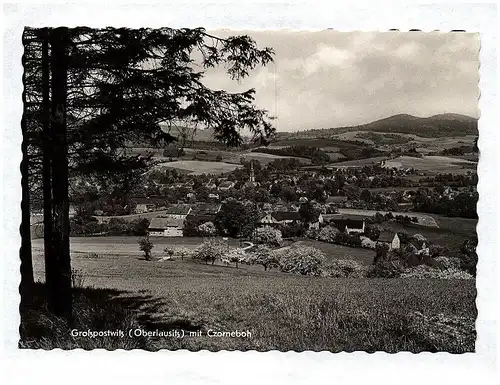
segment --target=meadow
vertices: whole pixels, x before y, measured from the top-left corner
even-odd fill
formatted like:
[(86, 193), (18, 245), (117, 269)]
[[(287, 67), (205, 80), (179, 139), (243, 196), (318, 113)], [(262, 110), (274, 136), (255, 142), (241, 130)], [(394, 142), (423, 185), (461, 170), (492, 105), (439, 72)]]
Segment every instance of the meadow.
[(442, 156), (424, 156), (421, 158), (406, 156), (402, 156), (397, 158), (386, 161), (383, 167), (392, 168), (413, 168), (431, 174), (447, 173), (458, 174), (465, 174), (468, 172), (476, 172), (478, 163), (469, 161), (468, 160)]
[[(72, 251), (72, 266), (81, 277), (81, 281), (74, 295), (79, 328), (141, 328), (145, 330), (181, 330), (201, 333), (183, 338), (152, 337), (133, 339), (87, 338), (73, 337), (61, 326), (54, 329), (51, 325), (62, 321), (53, 319), (45, 311), (41, 303), (23, 311), (23, 347), (140, 348), (152, 350), (165, 349), (216, 350), (260, 350), (301, 351), (308, 350), (388, 352), (407, 351), (444, 351), (459, 353), (474, 351), (476, 310), (475, 303), (475, 280), (395, 279), (343, 279), (300, 276), (284, 273), (277, 270), (263, 271), (262, 266), (226, 266), (197, 263), (189, 259), (168, 261), (146, 261), (139, 254), (131, 240), (128, 246), (130, 254), (108, 253), (95, 254)], [(38, 281), (43, 282), (43, 257), (40, 245), (34, 245), (35, 273)], [(207, 336), (208, 330), (219, 331), (249, 331), (250, 337), (219, 338)], [(344, 258), (350, 253), (349, 249), (329, 244), (338, 257)], [(104, 237), (102, 241), (91, 240), (90, 244), (104, 243)], [(72, 239), (73, 251), (79, 244)]]

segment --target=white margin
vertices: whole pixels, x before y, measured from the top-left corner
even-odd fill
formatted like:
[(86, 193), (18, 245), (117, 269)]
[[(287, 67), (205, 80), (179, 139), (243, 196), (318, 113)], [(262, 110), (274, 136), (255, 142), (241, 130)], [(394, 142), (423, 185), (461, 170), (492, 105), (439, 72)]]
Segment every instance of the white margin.
[[(0, 174), (2, 231), (1, 235), (2, 265), (0, 280), (3, 284), (0, 337), (3, 341), (0, 371), (9, 383), (69, 383), (73, 384), (108, 383), (197, 383), (272, 383), (303, 384), (338, 383), (430, 384), (439, 383), (490, 384), (497, 378), (498, 262), (499, 215), (497, 202), (498, 184), (498, 120), (496, 36), (497, 10), (494, 4), (440, 3), (423, 4), (396, 2), (346, 2), (342, 5), (330, 2), (220, 2), (186, 1), (158, 5), (121, 5), (93, 2), (68, 5), (26, 4), (4, 5), (1, 24), (3, 28), (2, 57), (3, 112)], [(476, 353), (461, 355), (423, 353), (416, 355), (409, 353), (387, 354), (308, 352), (303, 353), (211, 352), (163, 351), (154, 353), (138, 351), (30, 351), (17, 349), (19, 317), (18, 309), (20, 196), (21, 131), (22, 100), (21, 32), (24, 26), (74, 26), (185, 27), (202, 26), (208, 29), (294, 29), (321, 30), (327, 28), (342, 30), (385, 31), (393, 27), (403, 31), (415, 28), (423, 31), (460, 29), (481, 33), (479, 146), (481, 152), (479, 166), (479, 259), (477, 283), (479, 316), (477, 322), (478, 337)]]

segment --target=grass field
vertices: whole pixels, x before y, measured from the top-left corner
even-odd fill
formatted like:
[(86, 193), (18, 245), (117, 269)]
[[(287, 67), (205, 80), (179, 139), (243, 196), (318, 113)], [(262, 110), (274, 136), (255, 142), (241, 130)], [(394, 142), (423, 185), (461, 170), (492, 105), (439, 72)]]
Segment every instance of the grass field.
[(180, 160), (178, 161), (161, 163), (157, 166), (162, 167), (173, 168), (187, 171), (194, 175), (205, 174), (218, 174), (227, 173), (233, 171), (238, 168), (243, 167), (238, 164), (231, 164), (223, 162), (200, 161), (192, 160)]
[[(418, 224), (422, 226), (433, 227), (439, 227), (435, 219), (432, 215), (428, 214), (421, 213), (415, 212), (399, 212), (393, 211), (391, 212), (394, 216), (398, 215), (414, 217), (418, 217)], [(351, 209), (350, 209), (337, 209), (340, 214), (352, 215), (356, 215), (361, 216), (370, 217), (374, 216), (377, 212), (384, 215), (388, 213), (388, 211), (376, 210)]]
[(374, 250), (358, 248), (354, 248), (346, 246), (333, 244), (325, 242), (314, 240), (304, 240), (302, 241), (298, 241), (297, 243), (317, 248), (323, 251), (328, 260), (338, 259), (339, 260), (354, 260), (358, 262), (363, 265), (372, 265), (375, 255), (376, 254)]
[(459, 229), (457, 225), (453, 230), (452, 226), (442, 228), (422, 226), (414, 224), (402, 224), (395, 222), (386, 222), (379, 226), (384, 229), (389, 229), (395, 232), (404, 232), (411, 236), (415, 234), (421, 234), (428, 240), (434, 244), (446, 247), (453, 252), (458, 252), (463, 242), (476, 236), (475, 228), (470, 225), (468, 229)]
[[(83, 286), (100, 288), (80, 290), (75, 294), (78, 326), (81, 330), (117, 327), (167, 331), (178, 330), (195, 333), (184, 338), (148, 337), (146, 341), (88, 339), (69, 336), (69, 332), (53, 326), (62, 324), (51, 320), (42, 303), (27, 316), (23, 317), (28, 341), (23, 345), (30, 347), (92, 347), (125, 348), (211, 350), (278, 350), (381, 351), (446, 351), (458, 353), (474, 350), (474, 321), (476, 316), (475, 299), (475, 281), (390, 279), (339, 279), (297, 276), (272, 270), (267, 272), (245, 266), (240, 268), (195, 263), (191, 260), (159, 261), (146, 261), (134, 255), (103, 254), (100, 258), (89, 258), (87, 254), (73, 253), (72, 266), (83, 273)], [(249, 331), (250, 337), (207, 337), (209, 331)], [(43, 257), (37, 251), (34, 256), (36, 277), (43, 281)], [(55, 329), (59, 334), (51, 339)], [(442, 323), (452, 326), (443, 329)]]
[(442, 156), (424, 156), (421, 158), (406, 156), (402, 156), (386, 162), (384, 167), (391, 168), (412, 168), (429, 173), (436, 173), (434, 174), (442, 173), (465, 174), (469, 171), (476, 172), (477, 168), (477, 163), (465, 160)]

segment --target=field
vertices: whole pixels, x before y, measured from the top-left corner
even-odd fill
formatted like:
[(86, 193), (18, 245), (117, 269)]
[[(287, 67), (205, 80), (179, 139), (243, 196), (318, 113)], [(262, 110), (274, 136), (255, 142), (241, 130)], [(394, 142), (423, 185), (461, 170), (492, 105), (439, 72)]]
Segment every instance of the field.
[(319, 249), (323, 251), (328, 261), (329, 260), (337, 259), (340, 260), (354, 260), (358, 262), (363, 265), (372, 265), (375, 255), (375, 251), (368, 249), (356, 248), (340, 245), (314, 240), (304, 240), (302, 241), (298, 241), (297, 243), (308, 246), (311, 246)]
[(384, 167), (391, 168), (413, 168), (418, 170), (436, 174), (441, 173), (465, 174), (469, 171), (472, 172), (476, 172), (477, 168), (477, 163), (465, 160), (442, 156), (424, 156), (421, 158), (405, 156), (402, 156), (397, 158), (386, 161)]
[[(414, 212), (399, 212), (391, 211), (394, 216), (398, 215), (414, 217), (418, 217), (418, 224), (422, 226), (433, 227), (438, 227), (436, 221), (432, 215)], [(360, 209), (337, 209), (340, 214), (352, 215), (356, 215), (368, 217), (373, 216), (378, 212), (382, 214), (387, 214), (389, 211), (366, 210)]]
[(158, 164), (158, 167), (162, 167), (173, 168), (187, 171), (192, 174), (196, 175), (203, 174), (221, 174), (231, 172), (238, 168), (243, 166), (236, 164), (231, 164), (223, 162), (200, 161), (192, 160), (181, 160), (179, 161), (167, 162)]
[[(297, 276), (272, 270), (265, 272), (260, 268), (215, 266), (196, 263), (190, 260), (160, 261), (146, 261), (138, 257), (133, 250), (130, 255), (109, 253), (94, 259), (83, 253), (72, 253), (72, 266), (83, 274), (83, 286), (95, 288), (77, 291), (75, 306), (84, 319), (79, 325), (80, 330), (100, 328), (112, 321), (114, 325), (126, 315), (122, 328), (139, 327), (148, 330), (185, 330), (186, 338), (149, 337), (140, 347), (149, 349), (230, 350), (311, 350), (348, 351), (446, 351), (458, 353), (474, 350), (474, 322), (476, 315), (475, 301), (476, 291), (474, 281), (390, 279), (339, 279)], [(53, 345), (46, 337), (41, 341), (44, 347), (68, 346), (130, 348), (130, 340), (73, 338), (61, 329)], [(207, 337), (208, 330), (249, 332), (249, 337)], [(34, 253), (36, 278), (43, 282), (43, 257), (37, 248)], [(39, 326), (31, 328), (33, 334), (42, 329), (47, 317), (37, 317), (35, 312), (30, 322)], [(459, 336), (441, 331), (443, 322), (451, 325), (452, 330), (465, 327), (467, 331)], [(103, 319), (107, 313), (112, 314), (113, 319)], [(48, 326), (48, 335), (55, 329)], [(73, 248), (78, 246), (72, 239)], [(34, 346), (32, 335), (30, 346)]]

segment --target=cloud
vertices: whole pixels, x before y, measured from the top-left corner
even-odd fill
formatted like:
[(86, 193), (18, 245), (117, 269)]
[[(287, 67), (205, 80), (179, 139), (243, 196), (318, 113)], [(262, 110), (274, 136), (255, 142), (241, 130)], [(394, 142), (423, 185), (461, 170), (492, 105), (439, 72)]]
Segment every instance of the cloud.
[(254, 38), (260, 47), (269, 46), (274, 48), (276, 53), (275, 63), (263, 68), (256, 68), (249, 77), (240, 83), (232, 81), (220, 69), (207, 71), (206, 85), (236, 93), (249, 88), (256, 88), (256, 104), (270, 111), (272, 116), (277, 110), (278, 116), (277, 124), (279, 130), (286, 131), (360, 124), (399, 113), (408, 113), (419, 116), (428, 116), (439, 113), (451, 112), (477, 116), (478, 85), (479, 77), (478, 71), (479, 39), (478, 34), (458, 33), (439, 33), (401, 32), (378, 33), (354, 32), (350, 33), (329, 31), (317, 32), (274, 32), (243, 32)]

